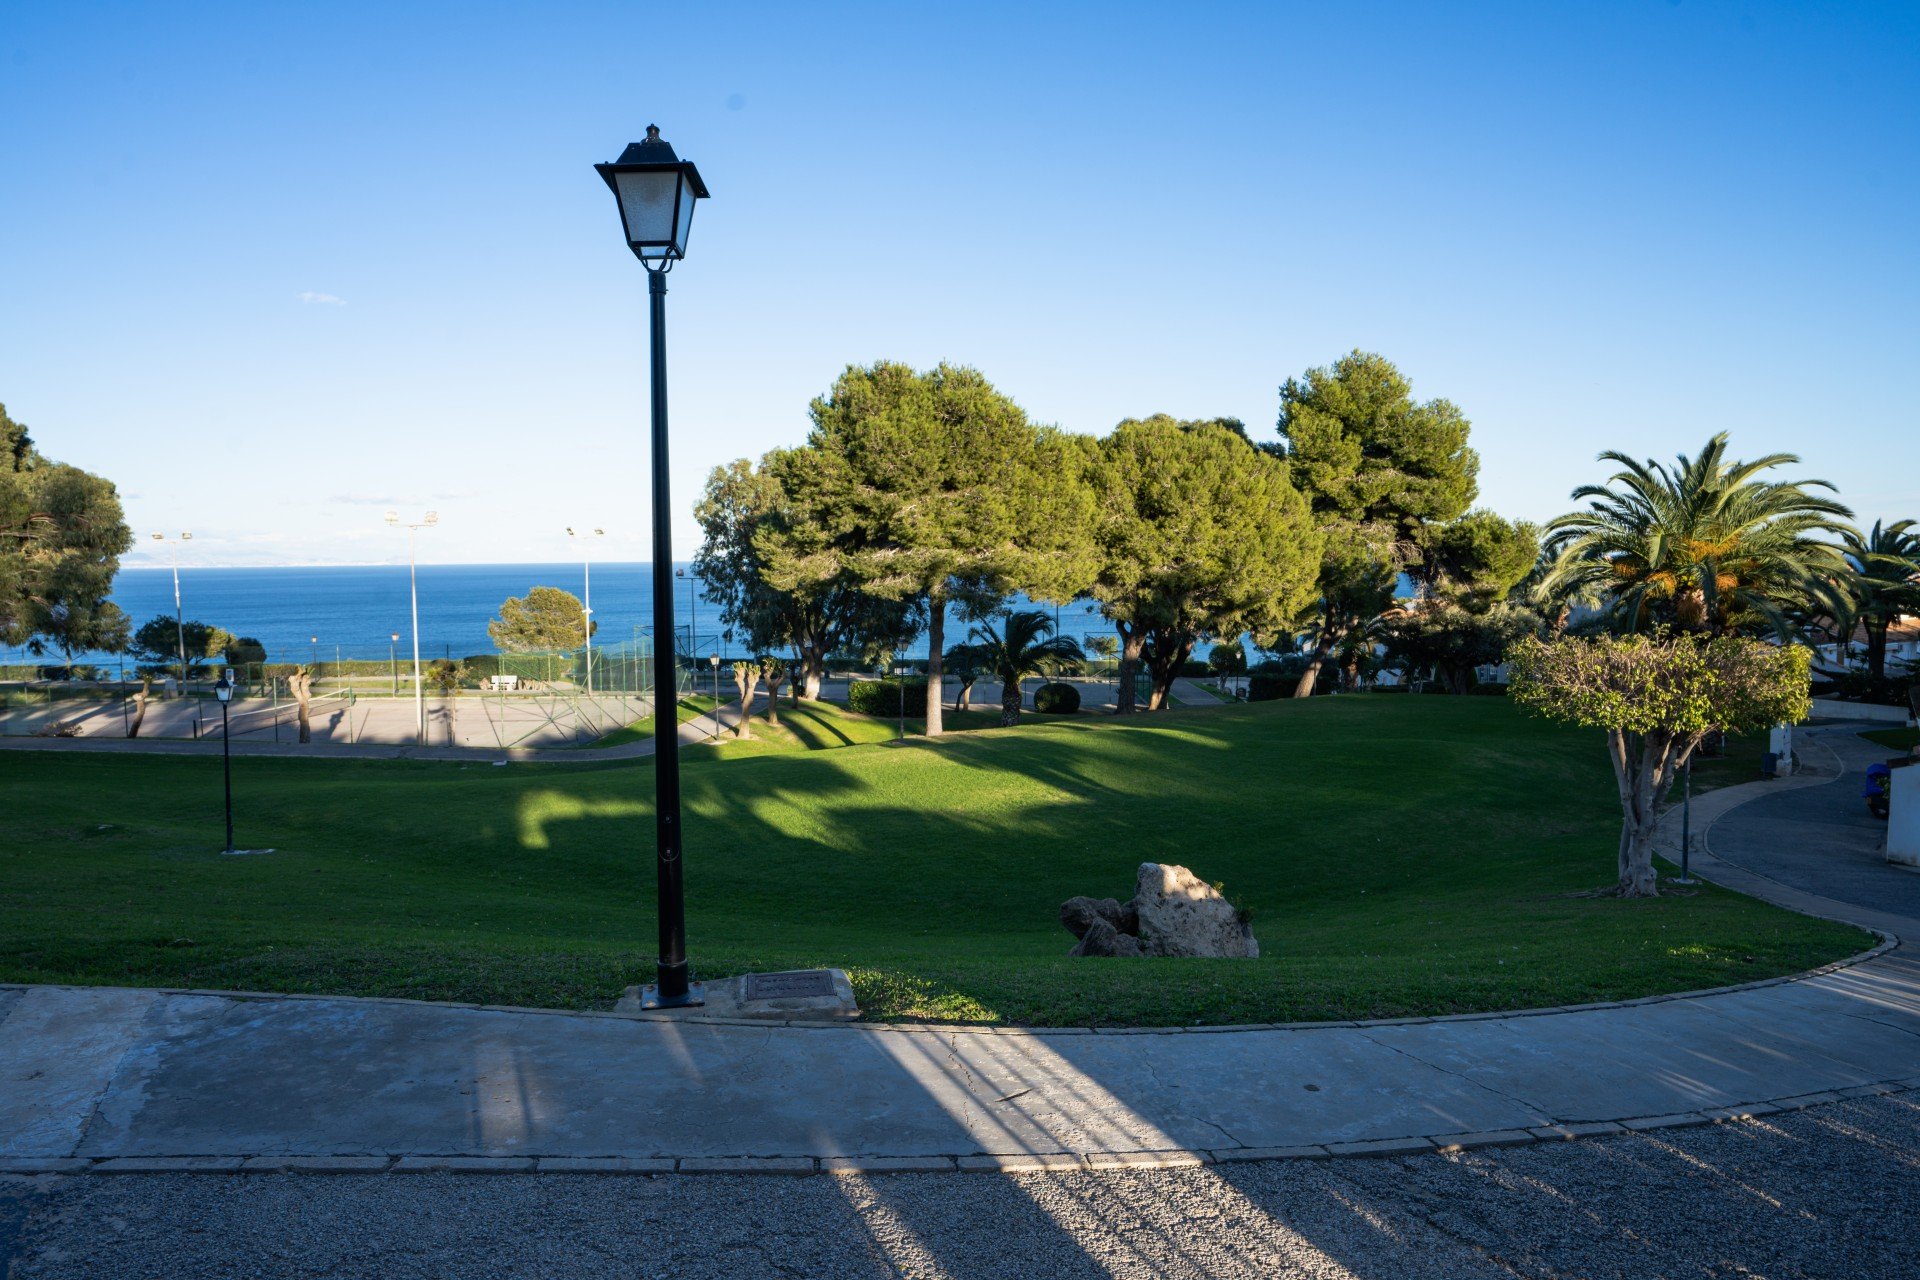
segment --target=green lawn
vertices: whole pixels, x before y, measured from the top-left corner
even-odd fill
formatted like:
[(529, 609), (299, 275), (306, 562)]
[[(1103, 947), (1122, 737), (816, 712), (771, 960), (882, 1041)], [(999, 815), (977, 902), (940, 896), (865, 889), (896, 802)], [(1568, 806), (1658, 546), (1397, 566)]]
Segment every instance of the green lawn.
[[(1710, 757), (1696, 753), (1692, 769), (1692, 788), (1696, 794), (1716, 790), (1722, 787), (1760, 780), (1762, 776), (1762, 758), (1768, 748), (1769, 738), (1764, 732), (1756, 735), (1741, 736), (1729, 735), (1724, 738), (1721, 756)], [(1670, 798), (1677, 800), (1681, 793), (1680, 783), (1677, 779)]]
[(1860, 736), (1870, 741), (1898, 750), (1910, 750), (1920, 743), (1920, 731), (1912, 728), (1897, 728), (1863, 732)]
[[(1048, 1024), (1146, 1024), (1368, 1017), (1492, 1009), (1644, 995), (1783, 974), (1853, 952), (1868, 941), (1857, 930), (1795, 916), (1711, 887), (1643, 902), (1587, 895), (1611, 881), (1617, 818), (1611, 776), (1597, 737), (1522, 717), (1504, 699), (1355, 696), (1115, 718), (1092, 717), (916, 743), (685, 762), (689, 933), (697, 975), (824, 964), (848, 968), (867, 1014)], [(608, 1006), (625, 984), (650, 977), (652, 918), (651, 760), (512, 766), (239, 758), (234, 767), (241, 844), (275, 846), (269, 857), (220, 857), (220, 772), (215, 758), (16, 752), (0, 763), (0, 979), (364, 993), (584, 1008)], [(1055, 913), (1073, 893), (1128, 895), (1138, 862), (1182, 861), (1251, 909), (1265, 955), (1257, 961), (1074, 960)]]
[[(756, 711), (749, 726), (751, 737), (741, 741), (729, 730), (716, 742), (687, 746), (688, 751), (705, 751), (723, 758), (885, 743), (900, 738), (903, 726), (906, 737), (924, 737), (924, 717), (909, 716), (902, 722), (898, 717), (877, 717), (851, 712), (839, 704), (823, 701), (792, 702), (783, 698), (779, 710), (780, 725), (766, 724), (764, 702)], [(999, 709), (946, 710), (942, 720), (948, 731), (960, 732), (999, 726)], [(654, 721), (650, 716), (586, 745), (591, 750), (652, 737)], [(715, 704), (711, 698), (697, 695), (681, 702), (680, 719), (684, 722)], [(1038, 723), (1058, 718), (1027, 712), (1027, 717)]]
[[(652, 738), (656, 719), (648, 716), (582, 745), (580, 749), (593, 750), (619, 746)], [(694, 694), (681, 696), (677, 703), (677, 720), (682, 723), (704, 714), (715, 705), (715, 700), (710, 696)]]

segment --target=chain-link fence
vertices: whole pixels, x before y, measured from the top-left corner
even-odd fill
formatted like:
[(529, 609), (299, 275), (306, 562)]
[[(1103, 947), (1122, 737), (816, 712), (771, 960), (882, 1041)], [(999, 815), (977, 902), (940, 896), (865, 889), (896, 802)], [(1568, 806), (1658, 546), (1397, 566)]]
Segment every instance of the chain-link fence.
[[(256, 737), (285, 742), (298, 740), (303, 722), (310, 738), (336, 742), (419, 743), (492, 747), (569, 745), (591, 740), (651, 714), (656, 668), (651, 638), (641, 635), (626, 641), (559, 650), (421, 657), (417, 681), (413, 656), (392, 645), (384, 652), (315, 651), (308, 661), (295, 663), (192, 661), (182, 682), (177, 664), (142, 666), (119, 659), (69, 668), (0, 663), (0, 735), (198, 737), (221, 730), (221, 708), (212, 691), (222, 672), (229, 673), (238, 686), (226, 720), (235, 738)], [(695, 664), (676, 653), (675, 684), (681, 694), (694, 691)], [(296, 686), (302, 672), (308, 677), (304, 699)]]

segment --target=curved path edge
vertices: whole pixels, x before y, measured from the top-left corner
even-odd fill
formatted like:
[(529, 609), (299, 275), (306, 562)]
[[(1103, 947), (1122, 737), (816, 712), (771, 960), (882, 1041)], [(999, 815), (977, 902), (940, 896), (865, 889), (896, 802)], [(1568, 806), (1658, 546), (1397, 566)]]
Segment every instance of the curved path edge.
[[(1709, 853), (1694, 860), (1700, 873), (1791, 906), (1881, 929), (1889, 940), (1861, 957), (1787, 979), (1609, 1005), (1384, 1022), (1169, 1031), (733, 1024), (337, 998), (40, 986), (0, 988), (0, 1173), (266, 1172), (835, 1173), (1156, 1168), (1245, 1160), (1400, 1155), (1743, 1120), (1852, 1097), (1920, 1089), (1920, 967), (1896, 939), (1915, 924), (1795, 893)], [(1806, 777), (1698, 797), (1695, 828), (1755, 796), (1834, 780)]]

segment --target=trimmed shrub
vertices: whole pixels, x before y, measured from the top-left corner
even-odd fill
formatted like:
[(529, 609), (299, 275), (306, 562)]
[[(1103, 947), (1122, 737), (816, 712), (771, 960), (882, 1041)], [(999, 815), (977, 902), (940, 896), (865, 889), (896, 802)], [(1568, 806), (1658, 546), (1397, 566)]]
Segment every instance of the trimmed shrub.
[(1864, 671), (1847, 671), (1834, 676), (1832, 696), (1845, 700), (1881, 705), (1904, 706), (1908, 704), (1910, 693), (1920, 682), (1912, 673), (1899, 671), (1900, 663), (1888, 662), (1889, 674), (1877, 678)]
[(925, 700), (928, 683), (925, 679), (913, 680), (851, 680), (848, 691), (848, 709), (856, 713), (880, 717), (898, 717), (902, 712), (903, 700), (906, 715), (919, 719), (925, 715)]
[[(1289, 698), (1310, 662), (1305, 656), (1289, 655), (1278, 659), (1260, 663), (1254, 669), (1249, 681), (1248, 701), (1262, 701)], [(1334, 664), (1330, 660), (1322, 666), (1315, 683), (1314, 694), (1330, 694), (1336, 688), (1337, 676)]]
[(1291, 697), (1298, 680), (1298, 676), (1289, 677), (1273, 672), (1260, 672), (1249, 676), (1247, 697), (1250, 702), (1278, 700)]
[(1079, 691), (1074, 685), (1061, 682), (1052, 682), (1039, 686), (1034, 695), (1034, 711), (1047, 714), (1073, 714), (1079, 711), (1081, 703)]

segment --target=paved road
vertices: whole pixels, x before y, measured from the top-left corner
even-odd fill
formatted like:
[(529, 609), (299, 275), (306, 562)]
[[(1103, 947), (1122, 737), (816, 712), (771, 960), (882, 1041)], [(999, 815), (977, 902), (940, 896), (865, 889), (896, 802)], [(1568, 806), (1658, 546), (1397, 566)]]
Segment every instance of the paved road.
[(1891, 867), (1884, 858), (1887, 821), (1871, 816), (1860, 793), (1867, 766), (1901, 754), (1857, 736), (1854, 726), (1834, 726), (1803, 733), (1801, 752), (1823, 780), (1822, 785), (1776, 791), (1736, 807), (1717, 820), (1708, 832), (1707, 847), (1722, 859), (1791, 888), (1859, 906), (1920, 919), (1920, 872)]
[(172, 1176), (0, 1179), (0, 1272), (13, 1280), (254, 1277), (415, 1278), (545, 1277), (698, 1280), (1005, 1278), (1204, 1277), (1210, 1280), (1478, 1280), (1482, 1277), (1743, 1277), (1887, 1280), (1920, 1273), (1912, 1205), (1920, 1202), (1920, 1105), (1875, 1098), (1758, 1122), (1447, 1156), (1273, 1163), (1139, 1174), (739, 1178)]

